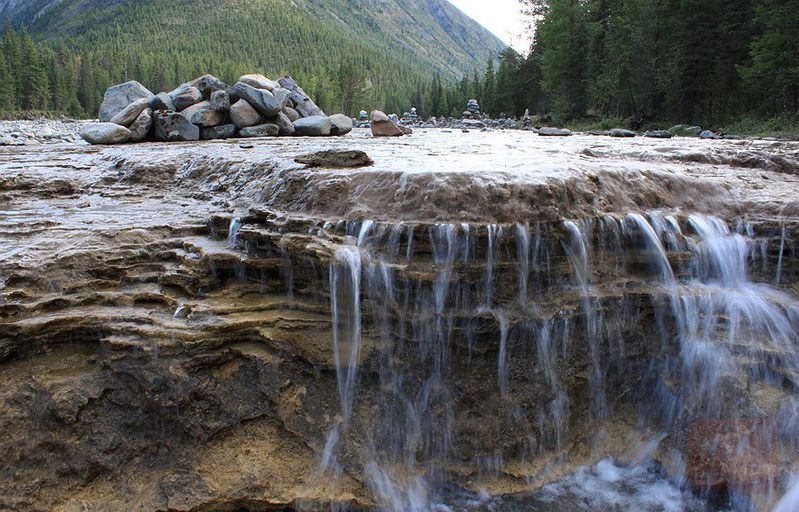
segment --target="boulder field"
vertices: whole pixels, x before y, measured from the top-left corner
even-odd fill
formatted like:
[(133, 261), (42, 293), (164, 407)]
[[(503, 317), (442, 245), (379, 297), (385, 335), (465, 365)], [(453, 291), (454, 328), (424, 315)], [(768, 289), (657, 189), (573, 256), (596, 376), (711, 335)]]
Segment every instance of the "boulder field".
[(115, 144), (150, 141), (181, 142), (239, 137), (293, 136), (339, 136), (348, 134), (353, 128), (352, 119), (341, 114), (328, 117), (293, 79), (287, 76), (275, 81), (258, 74), (242, 75), (232, 87), (211, 75), (205, 75), (183, 84), (172, 91), (154, 94), (137, 81), (131, 81), (110, 87), (105, 93), (97, 123), (87, 124), (80, 132), (81, 137), (90, 144)]

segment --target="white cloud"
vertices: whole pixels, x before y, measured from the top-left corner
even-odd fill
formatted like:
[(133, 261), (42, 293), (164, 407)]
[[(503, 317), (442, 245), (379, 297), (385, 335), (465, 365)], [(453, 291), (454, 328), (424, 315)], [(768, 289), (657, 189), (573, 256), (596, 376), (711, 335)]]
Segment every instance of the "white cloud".
[(525, 20), (521, 13), (521, 5), (519, 0), (448, 0), (465, 13), (477, 21), (505, 42), (512, 46), (518, 51), (523, 52), (527, 50), (529, 45), (525, 27)]

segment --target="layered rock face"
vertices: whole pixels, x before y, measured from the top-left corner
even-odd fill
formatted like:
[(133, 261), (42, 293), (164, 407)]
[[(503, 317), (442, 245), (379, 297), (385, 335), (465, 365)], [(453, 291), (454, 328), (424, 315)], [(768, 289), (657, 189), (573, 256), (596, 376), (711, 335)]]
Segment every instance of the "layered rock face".
[[(376, 164), (359, 170), (305, 169), (291, 161), (312, 146), (269, 139), (257, 153), (223, 142), (100, 148), (0, 149), (0, 298), (0, 454), (0, 508), (23, 510), (330, 510), (331, 506), (354, 510), (563, 510), (575, 496), (542, 486), (607, 457), (631, 466), (654, 460), (662, 472), (698, 491), (730, 491), (735, 506), (773, 506), (797, 468), (799, 290), (796, 245), (799, 232), (799, 147), (784, 144), (632, 141), (587, 138), (545, 139), (519, 132), (487, 135), (479, 148), (461, 134), (423, 133), (402, 147), (370, 138), (316, 142), (312, 149), (364, 149)], [(706, 503), (673, 485), (673, 497), (684, 510), (705, 510)], [(714, 451), (707, 445), (720, 437), (749, 451)]]

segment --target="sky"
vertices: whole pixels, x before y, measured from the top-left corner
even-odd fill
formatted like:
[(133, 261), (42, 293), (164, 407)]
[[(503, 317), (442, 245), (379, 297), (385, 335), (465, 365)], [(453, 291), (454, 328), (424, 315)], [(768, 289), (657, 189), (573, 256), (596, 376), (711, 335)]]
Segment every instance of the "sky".
[(479, 22), (505, 42), (514, 47), (517, 51), (524, 52), (528, 51), (528, 43), (524, 35), (524, 22), (520, 11), (521, 5), (519, 0), (448, 0), (465, 13)]

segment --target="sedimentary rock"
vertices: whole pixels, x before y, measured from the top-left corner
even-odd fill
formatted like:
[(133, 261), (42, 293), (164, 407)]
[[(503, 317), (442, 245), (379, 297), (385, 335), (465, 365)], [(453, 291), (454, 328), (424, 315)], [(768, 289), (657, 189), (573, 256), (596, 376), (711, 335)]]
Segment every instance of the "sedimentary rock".
[(169, 94), (176, 111), (181, 111), (191, 106), (201, 102), (203, 98), (202, 94), (198, 88), (191, 86), (184, 85)]
[(264, 89), (258, 89), (239, 81), (233, 88), (233, 93), (240, 98), (244, 100), (263, 117), (272, 117), (282, 110), (283, 106), (279, 102), (272, 93)]
[(353, 123), (352, 119), (348, 116), (341, 114), (335, 114), (330, 116), (331, 126), (331, 135), (341, 136), (346, 134), (352, 131), (353, 127)]
[(91, 144), (120, 144), (128, 141), (131, 135), (130, 130), (118, 124), (109, 122), (105, 123), (94, 123), (86, 125), (80, 129), (80, 136), (85, 140)]
[(154, 115), (155, 136), (159, 140), (171, 142), (192, 141), (199, 140), (200, 134), (198, 126), (194, 124), (179, 112), (157, 111)]
[(294, 108), (302, 117), (319, 116), (324, 116), (324, 113), (295, 81), (292, 77), (283, 77), (278, 81), (281, 87), (290, 91), (290, 97), (294, 104)]
[(147, 107), (150, 100), (143, 98), (133, 102), (113, 117), (110, 122), (123, 126), (128, 127), (132, 124)]
[(242, 99), (232, 105), (229, 114), (232, 121), (239, 129), (259, 124), (261, 117), (259, 113), (246, 101)]
[(301, 136), (327, 136), (331, 134), (332, 123), (329, 117), (322, 115), (305, 117), (298, 120), (293, 123), (295, 130), (295, 134)]
[(356, 168), (374, 165), (374, 161), (364, 152), (359, 150), (327, 150), (318, 152), (301, 155), (294, 158), (295, 162), (303, 164), (309, 167), (348, 168)]
[(141, 99), (145, 99), (150, 100), (154, 94), (137, 81), (130, 81), (125, 83), (114, 86), (106, 90), (103, 101), (100, 108), (98, 117), (100, 122), (107, 122), (135, 101)]
[(140, 142), (146, 139), (152, 133), (153, 122), (152, 115), (153, 111), (149, 108), (145, 108), (131, 125), (130, 128), (130, 142)]
[(264, 124), (242, 128), (239, 132), (238, 136), (243, 138), (256, 137), (271, 137), (278, 136), (280, 131), (278, 125), (270, 123), (266, 123)]

